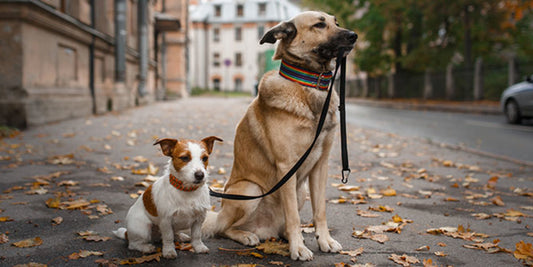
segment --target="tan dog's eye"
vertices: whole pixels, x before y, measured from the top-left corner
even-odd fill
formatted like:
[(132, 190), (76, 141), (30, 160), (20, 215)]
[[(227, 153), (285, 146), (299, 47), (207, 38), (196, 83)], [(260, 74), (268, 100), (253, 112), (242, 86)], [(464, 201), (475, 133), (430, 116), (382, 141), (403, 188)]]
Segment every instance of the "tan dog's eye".
[(203, 158), (202, 156), (202, 160), (203, 162), (207, 162), (208, 161), (208, 157), (206, 156), (204, 156)]
[(181, 161), (185, 162), (189, 162), (190, 161), (190, 157), (188, 156), (183, 156), (179, 158)]
[(321, 22), (314, 24), (313, 27), (318, 28), (325, 28), (327, 26), (326, 23), (322, 22)]

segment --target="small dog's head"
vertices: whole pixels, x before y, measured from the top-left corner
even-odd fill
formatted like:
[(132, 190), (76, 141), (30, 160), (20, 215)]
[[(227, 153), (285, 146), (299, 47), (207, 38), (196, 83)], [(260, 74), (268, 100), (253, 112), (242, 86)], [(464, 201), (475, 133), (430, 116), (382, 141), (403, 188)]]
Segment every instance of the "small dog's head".
[(354, 46), (358, 36), (352, 31), (339, 27), (335, 17), (322, 12), (312, 11), (308, 11), (300, 14), (288, 21), (279, 24), (268, 31), (260, 40), (260, 44), (267, 43), (275, 43), (278, 39), (280, 41), (273, 59), (283, 59), (301, 66), (307, 66), (313, 70), (319, 72), (328, 71), (334, 68), (332, 61), (337, 55), (340, 50), (344, 51), (344, 55), (347, 55)]
[(214, 142), (223, 140), (214, 136), (204, 138), (200, 141), (192, 140), (179, 140), (167, 138), (158, 140), (153, 144), (155, 145), (160, 144), (163, 154), (171, 158), (171, 166), (176, 172), (170, 172), (185, 183), (193, 185), (200, 185), (205, 183), (208, 174), (207, 169), (209, 157), (213, 150)]

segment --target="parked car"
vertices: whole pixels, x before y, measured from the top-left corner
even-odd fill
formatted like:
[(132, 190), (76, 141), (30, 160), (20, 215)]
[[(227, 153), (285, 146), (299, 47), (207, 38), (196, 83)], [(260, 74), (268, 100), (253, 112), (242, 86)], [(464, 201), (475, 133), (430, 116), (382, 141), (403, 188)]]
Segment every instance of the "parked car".
[(522, 119), (527, 118), (533, 118), (533, 74), (532, 76), (527, 77), (526, 81), (515, 84), (507, 88), (502, 94), (500, 102), (501, 103), (501, 107), (505, 115), (508, 122), (512, 124), (517, 124), (521, 123)]

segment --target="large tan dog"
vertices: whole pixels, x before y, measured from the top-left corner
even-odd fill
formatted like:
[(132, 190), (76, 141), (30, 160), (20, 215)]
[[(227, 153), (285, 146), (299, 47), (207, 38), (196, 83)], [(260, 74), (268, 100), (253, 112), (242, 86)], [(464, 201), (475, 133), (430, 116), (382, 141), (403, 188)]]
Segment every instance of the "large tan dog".
[[(231, 175), (225, 186), (225, 192), (230, 194), (259, 195), (268, 191), (281, 179), (307, 149), (313, 140), (323, 104), (328, 90), (320, 90), (315, 86), (304, 86), (283, 76), (277, 70), (265, 74), (259, 85), (259, 94), (249, 107), (245, 115), (237, 126), (234, 150), (235, 157)], [(338, 97), (334, 92), (323, 130), (309, 157), (293, 177), (280, 189), (275, 193), (262, 199), (242, 201), (234, 200), (222, 200), (222, 208), (218, 214), (209, 216), (203, 228), (204, 235), (216, 234), (227, 237), (246, 245), (255, 246), (263, 239), (282, 236), (289, 241), (291, 258), (295, 260), (311, 260), (314, 254), (305, 246), (301, 232), (299, 210), (303, 205), (306, 195), (305, 185), (308, 180), (316, 235), (320, 249), (325, 252), (336, 252), (342, 249), (341, 245), (331, 237), (327, 226), (325, 190), (328, 174), (328, 157), (333, 140), (337, 118), (335, 113), (338, 103)], [(334, 59), (339, 49), (343, 49), (347, 54), (353, 47), (358, 36), (353, 32), (339, 27), (334, 17), (322, 12), (305, 12), (290, 20), (279, 24), (266, 33), (260, 43), (274, 43), (280, 39), (274, 58), (312, 73), (325, 73), (331, 71), (335, 65)]]

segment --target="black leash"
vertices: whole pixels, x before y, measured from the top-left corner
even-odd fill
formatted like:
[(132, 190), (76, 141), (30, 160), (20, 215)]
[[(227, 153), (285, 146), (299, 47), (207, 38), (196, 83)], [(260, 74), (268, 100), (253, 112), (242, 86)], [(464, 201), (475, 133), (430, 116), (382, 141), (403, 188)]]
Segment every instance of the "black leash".
[(346, 184), (350, 171), (348, 164), (348, 158), (346, 137), (345, 104), (345, 80), (346, 58), (343, 57), (344, 51), (339, 51), (338, 58), (337, 56), (335, 71), (333, 75), (329, 90), (322, 110), (313, 142), (306, 151), (296, 163), (275, 186), (267, 192), (261, 195), (254, 196), (220, 193), (209, 189), (209, 196), (234, 200), (251, 200), (265, 197), (273, 193), (283, 186), (296, 172), (300, 168), (311, 152), (322, 130), (327, 114), (335, 80), (339, 66), (341, 66), (340, 87), (340, 101), (339, 105), (341, 129), (341, 149), (343, 169), (342, 174), (342, 182)]

